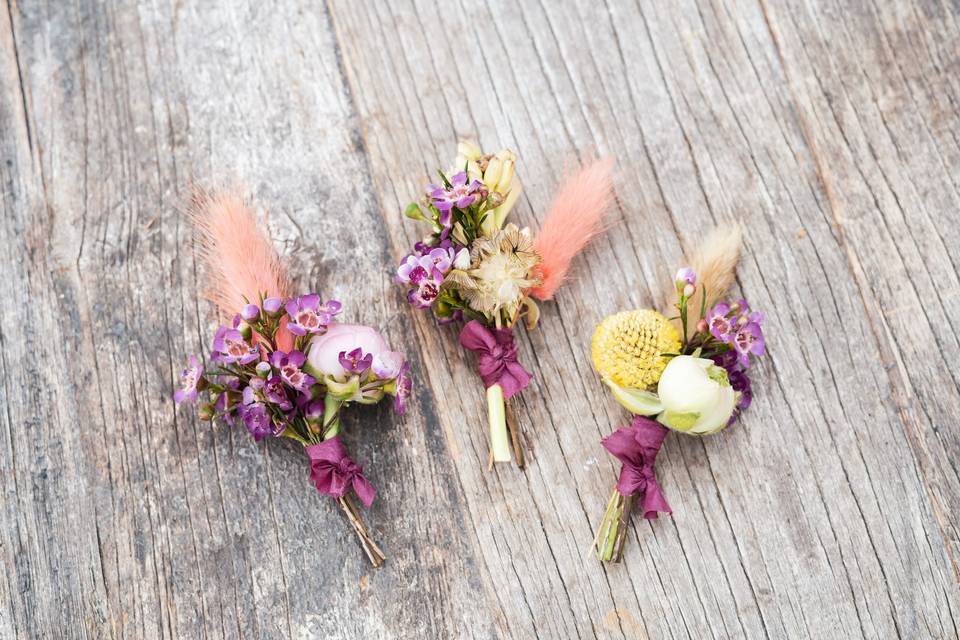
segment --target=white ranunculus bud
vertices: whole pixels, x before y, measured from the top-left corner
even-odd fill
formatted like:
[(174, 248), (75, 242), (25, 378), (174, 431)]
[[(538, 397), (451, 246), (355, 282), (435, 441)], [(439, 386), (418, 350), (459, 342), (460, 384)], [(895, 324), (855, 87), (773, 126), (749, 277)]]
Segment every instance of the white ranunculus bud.
[(711, 360), (683, 355), (672, 358), (662, 373), (658, 386), (658, 395), (664, 409), (658, 420), (674, 430), (696, 435), (705, 435), (722, 429), (728, 422), (736, 404), (736, 395), (728, 380), (726, 371)]

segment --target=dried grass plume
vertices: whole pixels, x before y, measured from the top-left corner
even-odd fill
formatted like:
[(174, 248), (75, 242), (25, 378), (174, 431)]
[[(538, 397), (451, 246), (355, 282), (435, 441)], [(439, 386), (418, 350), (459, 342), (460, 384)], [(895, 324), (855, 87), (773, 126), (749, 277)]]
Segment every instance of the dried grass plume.
[[(687, 262), (697, 274), (697, 286), (695, 294), (688, 302), (688, 330), (692, 336), (698, 321), (704, 290), (707, 296), (706, 305), (708, 309), (717, 301), (728, 293), (734, 282), (737, 264), (739, 260), (742, 240), (742, 225), (737, 222), (716, 227), (705, 237), (695, 251), (688, 255)], [(676, 290), (673, 286), (671, 309), (677, 302)], [(679, 326), (679, 320), (674, 322)]]
[(597, 235), (604, 230), (603, 218), (614, 202), (612, 159), (604, 159), (595, 161), (568, 179), (555, 197), (541, 229), (534, 241), (534, 249), (542, 259), (538, 269), (543, 283), (530, 291), (530, 295), (541, 300), (550, 300), (565, 280), (573, 258)]
[(289, 280), (267, 236), (257, 222), (255, 215), (243, 197), (233, 192), (197, 190), (186, 213), (198, 234), (200, 256), (204, 264), (205, 280), (204, 295), (226, 315), (234, 315), (245, 303), (245, 298), (251, 302), (258, 302), (260, 294), (287, 298), (289, 294)]

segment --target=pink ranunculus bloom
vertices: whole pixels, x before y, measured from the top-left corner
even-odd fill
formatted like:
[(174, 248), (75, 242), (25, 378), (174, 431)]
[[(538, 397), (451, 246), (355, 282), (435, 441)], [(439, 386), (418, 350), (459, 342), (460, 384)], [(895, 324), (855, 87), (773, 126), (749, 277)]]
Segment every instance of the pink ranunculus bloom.
[(368, 326), (333, 323), (328, 326), (326, 334), (312, 338), (307, 354), (307, 365), (311, 371), (337, 379), (346, 379), (347, 373), (341, 364), (340, 355), (359, 349), (366, 355), (371, 355), (377, 364), (385, 360), (394, 360), (398, 355), (401, 359), (403, 356), (392, 351), (380, 333)]

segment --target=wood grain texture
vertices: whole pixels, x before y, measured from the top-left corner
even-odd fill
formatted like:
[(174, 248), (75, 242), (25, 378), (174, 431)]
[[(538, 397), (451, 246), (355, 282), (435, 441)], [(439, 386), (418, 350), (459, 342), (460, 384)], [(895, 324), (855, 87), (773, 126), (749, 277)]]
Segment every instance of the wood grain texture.
[[(935, 2), (589, 2), (265, 1), (8, 1), (0, 9), (0, 408), (0, 638), (354, 638), (363, 637), (644, 638), (956, 638), (960, 616), (960, 483), (956, 463), (960, 449), (960, 276), (960, 17), (956, 6)], [(382, 327), (393, 344), (405, 344), (418, 382), (415, 406), (401, 421), (386, 407), (358, 411), (347, 421), (348, 443), (380, 492), (366, 518), (390, 558), (384, 569), (371, 572), (335, 508), (310, 490), (303, 451), (281, 442), (260, 443), (172, 406), (171, 389), (185, 354), (206, 351), (216, 318), (201, 300), (193, 241), (180, 210), (193, 182), (240, 184), (255, 197), (299, 287), (341, 298), (351, 318)], [(407, 307), (389, 274), (421, 231), (400, 214), (436, 166), (447, 166), (459, 136), (517, 150), (525, 192), (513, 216), (536, 229), (565, 168), (600, 154), (618, 159), (618, 205), (612, 230), (576, 262), (576, 277), (543, 312), (540, 328), (519, 335), (521, 358), (536, 378), (514, 406), (529, 456), (527, 469), (487, 468), (483, 390), (452, 329)], [(756, 402), (737, 427), (705, 439), (670, 436), (657, 463), (674, 515), (651, 523), (635, 518), (623, 565), (604, 567), (586, 552), (618, 471), (598, 440), (627, 419), (588, 365), (589, 336), (602, 316), (622, 308), (663, 305), (672, 272), (704, 227), (743, 219), (746, 244), (738, 290), (767, 313), (769, 355), (755, 368)]]

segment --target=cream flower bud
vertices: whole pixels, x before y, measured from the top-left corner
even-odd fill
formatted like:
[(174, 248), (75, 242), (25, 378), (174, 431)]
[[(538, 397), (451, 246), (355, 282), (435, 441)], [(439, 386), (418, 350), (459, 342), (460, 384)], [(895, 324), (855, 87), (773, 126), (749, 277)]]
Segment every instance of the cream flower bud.
[(465, 140), (459, 142), (457, 146), (457, 156), (458, 160), (462, 159), (464, 163), (468, 161), (476, 161), (480, 158), (482, 153), (480, 148), (474, 142)]
[(495, 190), (501, 193), (506, 193), (511, 187), (511, 183), (514, 176), (515, 168), (515, 155), (511, 151), (506, 151), (501, 159), (501, 168), (495, 188)]
[(664, 409), (658, 420), (672, 429), (695, 435), (705, 435), (722, 429), (728, 422), (736, 404), (736, 395), (728, 380), (726, 371), (711, 360), (683, 355), (672, 358), (660, 377), (657, 392)]
[(500, 177), (503, 164), (500, 158), (496, 156), (489, 160), (486, 169), (483, 174), (483, 182), (489, 191), (497, 191), (497, 184)]

